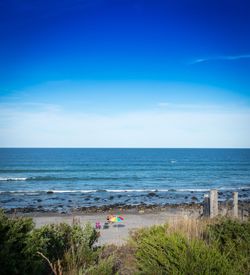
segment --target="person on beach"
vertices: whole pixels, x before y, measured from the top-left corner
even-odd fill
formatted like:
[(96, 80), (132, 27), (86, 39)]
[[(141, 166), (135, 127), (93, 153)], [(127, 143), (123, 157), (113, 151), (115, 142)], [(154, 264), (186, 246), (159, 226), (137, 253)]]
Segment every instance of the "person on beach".
[(108, 223), (112, 222), (109, 220), (114, 216), (112, 215), (108, 215), (107, 218), (106, 218)]
[(101, 229), (101, 223), (100, 222), (96, 222), (95, 228), (97, 229)]

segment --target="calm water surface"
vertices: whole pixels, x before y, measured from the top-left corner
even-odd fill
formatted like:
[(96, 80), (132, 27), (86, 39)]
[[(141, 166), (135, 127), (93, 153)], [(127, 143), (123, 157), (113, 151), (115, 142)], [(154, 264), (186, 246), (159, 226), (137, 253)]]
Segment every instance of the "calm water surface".
[(37, 207), (45, 209), (63, 210), (83, 206), (94, 206), (109, 205), (117, 203), (132, 205), (143, 203), (150, 204), (183, 203), (181, 202), (201, 201), (205, 192), (212, 188), (218, 188), (221, 192), (220, 199), (224, 200), (231, 196), (231, 191), (239, 191), (240, 200), (250, 200), (250, 149), (244, 149), (0, 149), (0, 207), (6, 208), (25, 207)]

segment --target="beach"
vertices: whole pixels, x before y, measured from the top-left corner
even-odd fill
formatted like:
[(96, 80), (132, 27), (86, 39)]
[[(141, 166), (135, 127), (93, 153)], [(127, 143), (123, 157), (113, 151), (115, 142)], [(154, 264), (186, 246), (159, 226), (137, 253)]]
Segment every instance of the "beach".
[[(100, 237), (98, 241), (98, 245), (109, 244), (114, 244), (119, 245), (125, 243), (129, 236), (129, 233), (139, 228), (146, 227), (163, 224), (177, 219), (188, 217), (197, 218), (200, 216), (200, 206), (192, 209), (176, 208), (172, 208), (166, 209), (166, 208), (151, 210), (148, 209), (142, 210), (131, 209), (130, 211), (113, 210), (109, 212), (95, 213), (76, 213), (68, 215), (64, 215), (56, 213), (26, 213), (21, 216), (32, 217), (33, 220), (37, 228), (41, 227), (48, 224), (59, 223), (65, 222), (66, 223), (71, 224), (74, 222), (78, 222), (83, 225), (89, 222), (94, 228), (96, 222), (100, 222), (102, 227), (99, 231), (100, 233)], [(117, 213), (123, 217), (125, 221), (114, 223), (109, 223), (109, 228), (103, 230), (103, 226), (106, 221), (107, 216), (111, 213)]]
[[(126, 242), (129, 236), (130, 232), (140, 228), (168, 223), (172, 223), (180, 219), (203, 219), (203, 208), (202, 204), (182, 204), (183, 205), (153, 206), (146, 206), (142, 205), (135, 207), (123, 207), (106, 209), (96, 208), (89, 208), (79, 211), (63, 214), (56, 212), (41, 212), (37, 211), (31, 212), (20, 210), (7, 215), (9, 216), (28, 217), (32, 218), (37, 228), (41, 227), (48, 224), (56, 224), (64, 222), (68, 224), (73, 224), (74, 222), (78, 222), (82, 225), (89, 223), (94, 227), (95, 227), (96, 222), (100, 222), (101, 226), (100, 233), (100, 237), (97, 244), (99, 245), (108, 244), (113, 244), (120, 245)], [(248, 219), (250, 211), (250, 206), (249, 202), (239, 202), (239, 215), (240, 219)], [(124, 221), (116, 223), (110, 223), (108, 228), (104, 229), (103, 227), (105, 222), (107, 222), (107, 216), (111, 214), (114, 215), (119, 215), (123, 217)], [(229, 206), (224, 203), (219, 203), (219, 214), (222, 216), (231, 215)]]

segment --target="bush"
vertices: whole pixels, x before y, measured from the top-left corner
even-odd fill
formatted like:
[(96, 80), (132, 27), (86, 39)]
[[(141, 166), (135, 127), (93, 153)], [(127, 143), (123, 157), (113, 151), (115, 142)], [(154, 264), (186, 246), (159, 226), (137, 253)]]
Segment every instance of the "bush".
[[(36, 254), (39, 252), (48, 258), (51, 263), (53, 263), (60, 259), (64, 270), (72, 269), (76, 270), (80, 268), (87, 268), (95, 261), (96, 257), (95, 252), (93, 248), (93, 244), (97, 241), (98, 236), (96, 230), (92, 228), (90, 224), (86, 224), (83, 228), (78, 224), (74, 224), (73, 226), (63, 223), (59, 224), (55, 224), (43, 226), (42, 228), (33, 230), (30, 236), (28, 245), (29, 253), (32, 254)], [(37, 255), (36, 260), (36, 266), (43, 264), (41, 261), (41, 257)]]
[[(113, 258), (111, 257), (108, 258), (100, 261), (99, 262), (97, 265), (94, 265), (92, 266), (83, 273), (82, 274), (88, 275), (109, 275), (114, 274), (113, 267)], [(77, 274), (76, 272), (74, 275)], [(81, 274), (80, 272), (78, 274)]]
[(135, 257), (135, 248), (130, 244), (128, 243), (121, 246), (117, 246), (113, 244), (104, 246), (101, 250), (99, 254), (99, 258), (101, 262), (104, 259), (112, 258), (112, 267), (113, 273), (110, 274), (115, 274), (132, 275), (137, 273), (138, 271), (136, 262)]
[[(64, 270), (69, 271), (73, 274), (78, 274), (79, 270), (84, 270), (88, 268), (96, 263), (98, 259), (98, 253), (99, 253), (98, 249), (93, 247), (93, 245), (97, 240), (98, 236), (96, 230), (92, 228), (90, 224), (86, 224), (83, 229), (80, 227), (75, 225), (73, 228), (73, 232), (72, 237), (71, 244), (69, 248), (65, 253), (62, 259), (63, 260)], [(76, 273), (72, 273), (73, 270)]]
[(234, 264), (240, 273), (249, 274), (250, 272), (250, 264), (249, 260), (250, 256), (250, 221), (242, 222), (237, 220), (223, 219), (219, 220), (214, 224), (209, 225), (206, 231), (206, 236), (207, 240), (217, 245), (221, 253), (225, 254)]
[(226, 257), (220, 253), (217, 247), (208, 245), (204, 242), (200, 240), (190, 240), (178, 233), (174, 233), (168, 234), (166, 226), (155, 226), (151, 228), (140, 230), (137, 234), (133, 236), (134, 244), (136, 248), (136, 257), (139, 269), (141, 274), (233, 274), (234, 270)]
[(65, 271), (72, 269), (77, 270), (81, 268), (85, 269), (96, 263), (97, 257), (97, 253), (93, 247), (93, 244), (97, 241), (98, 235), (95, 229), (92, 228), (90, 224), (88, 224), (82, 227), (78, 224), (71, 226), (64, 223), (44, 226), (38, 229), (34, 229), (34, 225), (32, 219), (22, 218), (9, 218), (0, 210), (0, 260), (1, 274), (50, 274), (51, 270), (47, 262), (37, 252), (42, 253), (53, 264), (60, 260), (62, 267)]
[(0, 262), (1, 274), (51, 274), (53, 269), (57, 274), (82, 275), (89, 275), (100, 274), (104, 275), (115, 274), (129, 275), (134, 274), (233, 274), (250, 274), (249, 258), (250, 254), (250, 222), (241, 222), (234, 220), (221, 220), (213, 221), (205, 228), (206, 223), (184, 221), (168, 226), (155, 226), (138, 230), (131, 236), (131, 241), (120, 247), (110, 245), (99, 248), (93, 246), (98, 238), (97, 232), (89, 223), (83, 227), (76, 223), (71, 226), (64, 223), (56, 225), (47, 225), (35, 230), (32, 219), (22, 218), (7, 218), (0, 210)]
[(72, 231), (70, 226), (64, 223), (56, 225), (57, 224), (50, 225), (46, 225), (38, 229), (33, 230), (28, 240), (28, 245), (27, 249), (29, 253), (33, 254), (37, 254), (37, 252), (40, 252), (46, 256), (52, 262), (56, 261), (57, 259), (61, 259), (67, 249), (69, 249), (70, 245)]
[(32, 273), (33, 266), (32, 259), (32, 255), (28, 255), (26, 250), (27, 246), (27, 242), (31, 231), (35, 227), (31, 219), (23, 218), (14, 218), (10, 219), (5, 216), (2, 210), (0, 210), (0, 260), (1, 274), (28, 274)]

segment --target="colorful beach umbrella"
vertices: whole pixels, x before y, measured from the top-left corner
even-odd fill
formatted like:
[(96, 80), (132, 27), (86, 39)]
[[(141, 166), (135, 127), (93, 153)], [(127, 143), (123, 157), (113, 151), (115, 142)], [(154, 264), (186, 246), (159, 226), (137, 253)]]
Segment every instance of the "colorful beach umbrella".
[(112, 222), (120, 222), (124, 221), (124, 218), (121, 216), (112, 216), (109, 220)]

